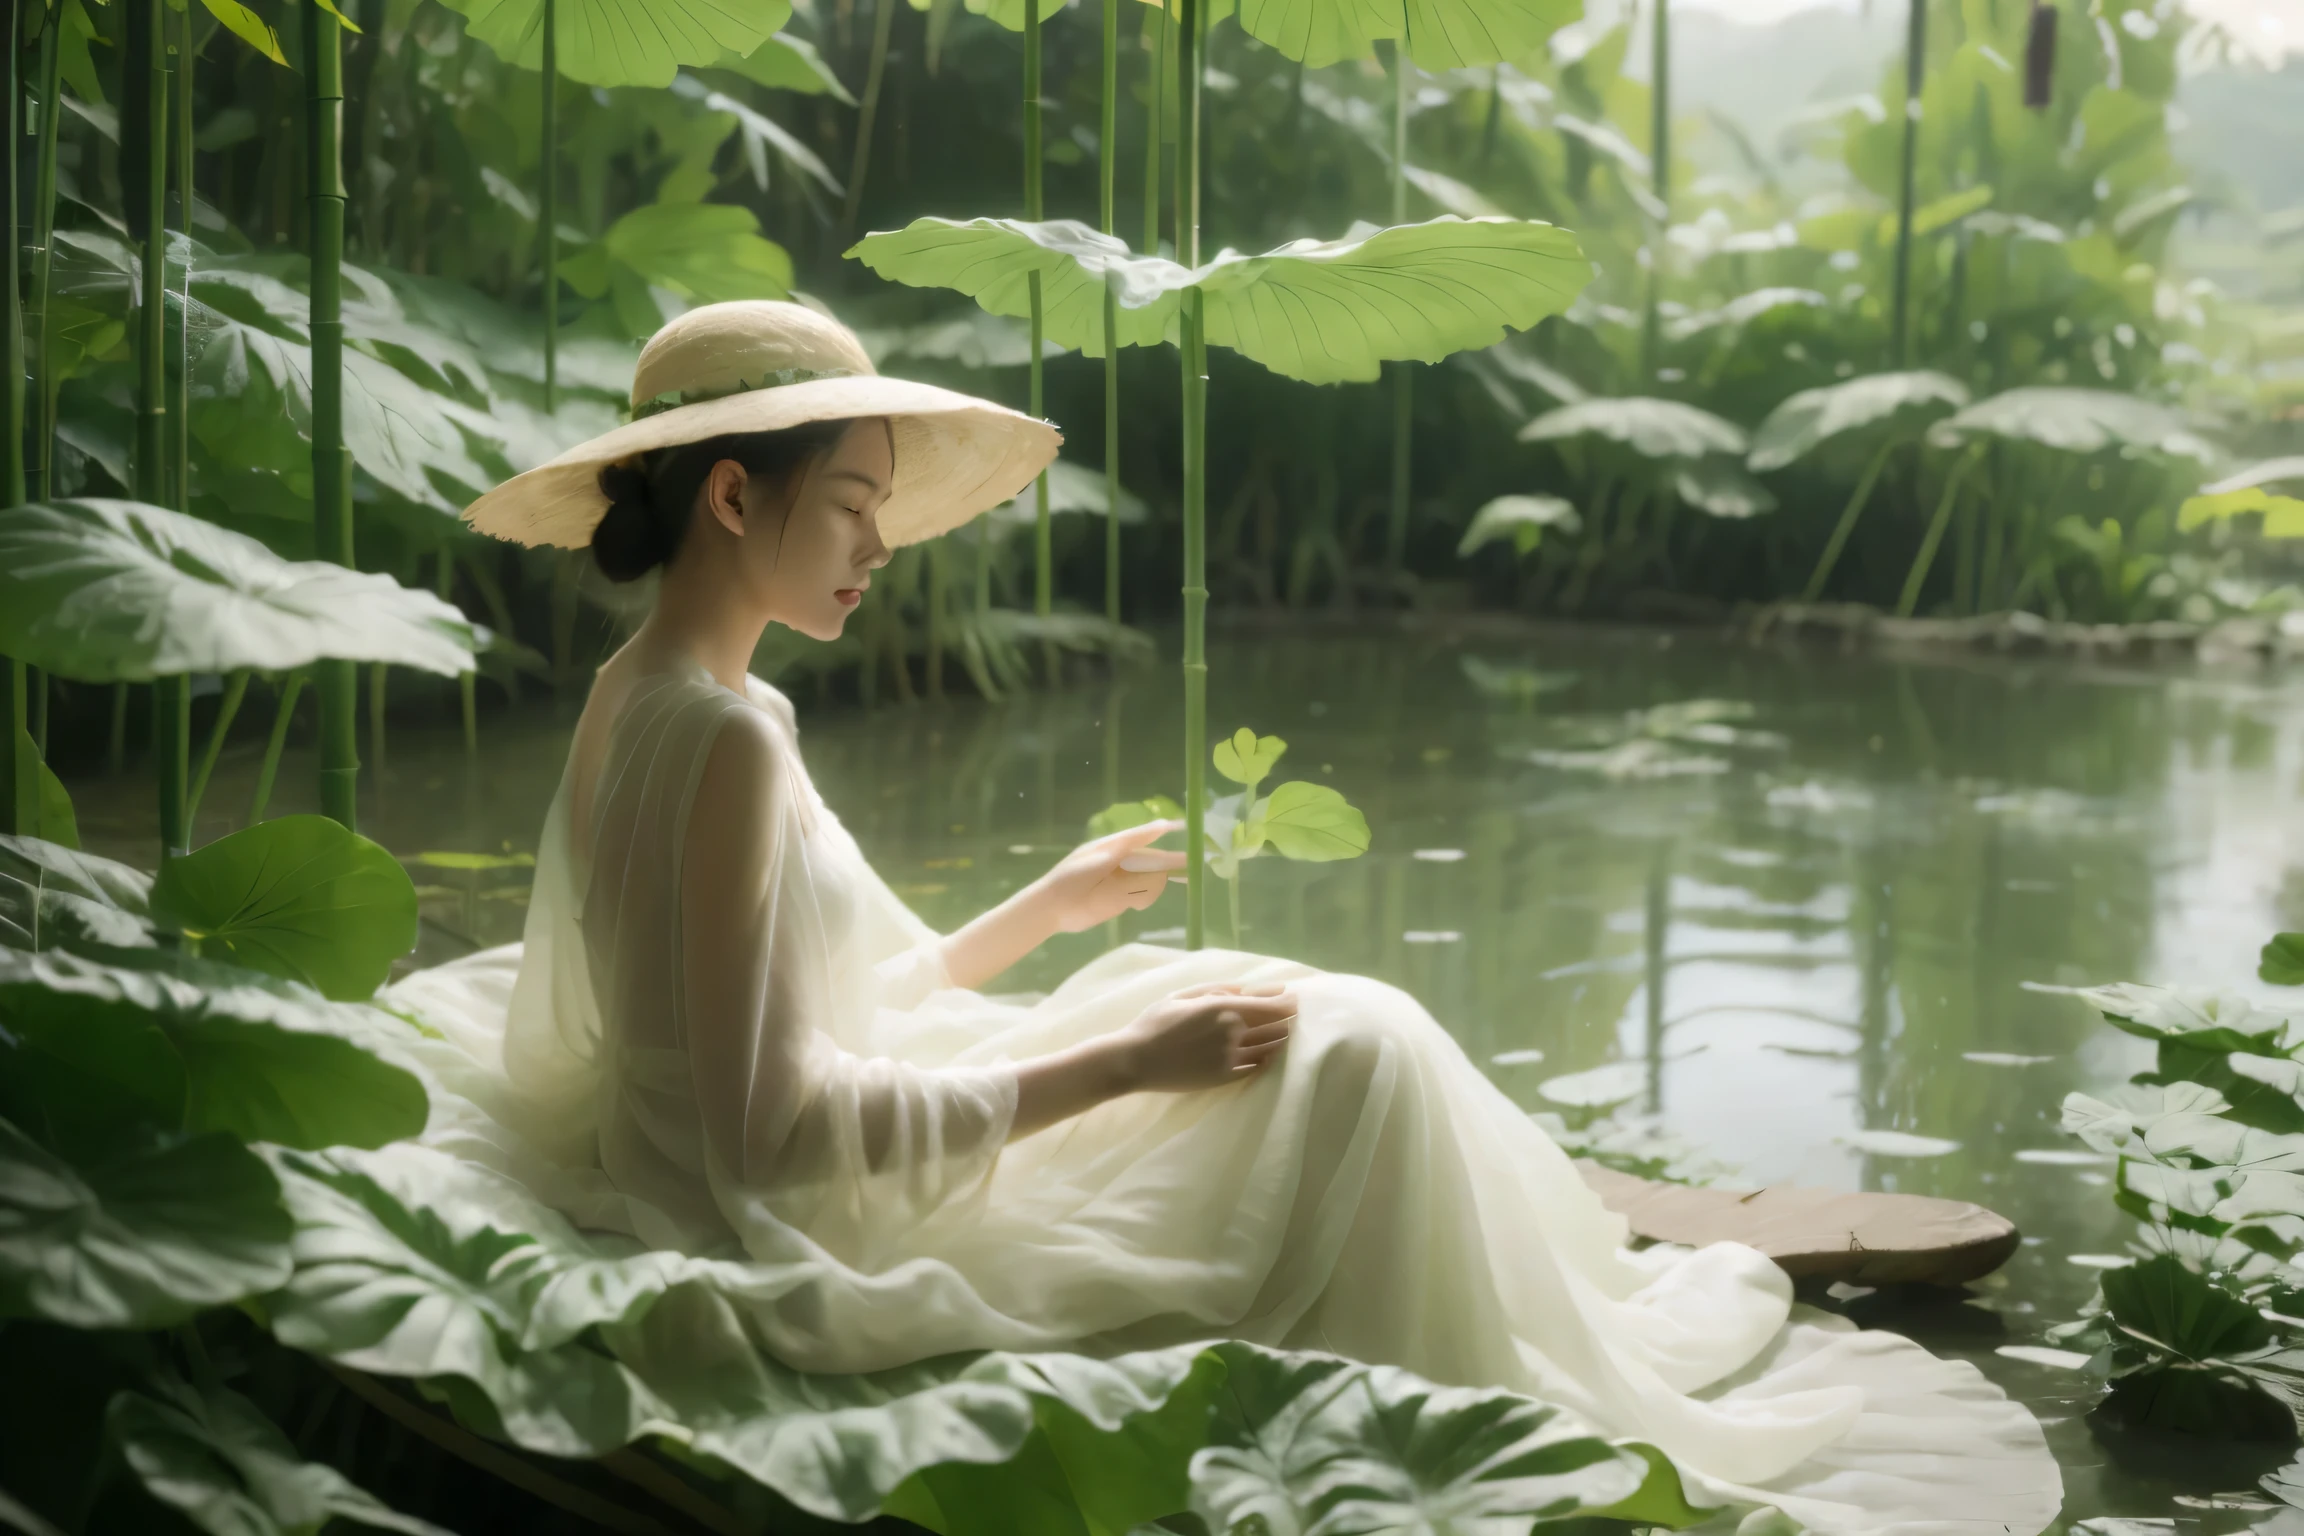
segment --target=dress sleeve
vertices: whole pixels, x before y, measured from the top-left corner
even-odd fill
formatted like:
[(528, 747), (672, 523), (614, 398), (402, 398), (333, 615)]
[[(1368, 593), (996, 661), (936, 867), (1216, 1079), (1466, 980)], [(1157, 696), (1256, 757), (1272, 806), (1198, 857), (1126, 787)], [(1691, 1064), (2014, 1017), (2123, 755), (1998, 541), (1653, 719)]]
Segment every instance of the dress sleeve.
[(982, 1186), (1007, 1138), (1017, 1095), (1013, 1068), (929, 1069), (899, 1059), (853, 1055), (835, 1045), (837, 1010), (875, 1002), (885, 977), (839, 975), (800, 799), (806, 793), (772, 716), (738, 707), (725, 714), (695, 782), (681, 839), (678, 1009), (719, 1198), (766, 1200), (777, 1215), (852, 1262), (870, 1261), (930, 1210)]

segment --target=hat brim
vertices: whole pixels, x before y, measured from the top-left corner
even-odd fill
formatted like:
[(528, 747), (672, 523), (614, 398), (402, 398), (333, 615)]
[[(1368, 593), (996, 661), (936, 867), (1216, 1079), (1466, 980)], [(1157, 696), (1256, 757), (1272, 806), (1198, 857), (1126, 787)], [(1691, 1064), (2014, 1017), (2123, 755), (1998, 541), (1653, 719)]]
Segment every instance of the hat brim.
[(1057, 455), (1062, 435), (1053, 425), (991, 402), (921, 382), (866, 375), (772, 386), (667, 410), (604, 433), (496, 486), (466, 507), (462, 520), (479, 532), (526, 545), (587, 546), (608, 505), (597, 482), (601, 468), (651, 450), (728, 434), (773, 431), (818, 421), (873, 417), (890, 420), (895, 450), (894, 485), (877, 518), (882, 540), (894, 548), (937, 536), (1020, 494)]

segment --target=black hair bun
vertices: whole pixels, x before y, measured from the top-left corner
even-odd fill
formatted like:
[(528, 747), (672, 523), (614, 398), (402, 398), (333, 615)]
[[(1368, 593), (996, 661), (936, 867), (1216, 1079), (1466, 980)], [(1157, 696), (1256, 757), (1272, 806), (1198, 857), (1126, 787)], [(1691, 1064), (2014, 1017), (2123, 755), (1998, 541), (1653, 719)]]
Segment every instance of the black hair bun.
[(610, 506), (593, 533), (590, 546), (596, 565), (609, 580), (622, 583), (636, 580), (668, 559), (672, 551), (662, 521), (656, 516), (649, 478), (642, 469), (611, 464), (600, 471), (598, 483)]

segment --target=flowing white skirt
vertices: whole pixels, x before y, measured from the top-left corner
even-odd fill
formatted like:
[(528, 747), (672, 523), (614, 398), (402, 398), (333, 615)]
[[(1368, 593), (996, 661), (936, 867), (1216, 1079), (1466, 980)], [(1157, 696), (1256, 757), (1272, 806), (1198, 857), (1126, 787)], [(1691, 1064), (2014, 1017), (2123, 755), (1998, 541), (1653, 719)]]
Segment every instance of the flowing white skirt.
[[(909, 1012), (882, 1011), (871, 1050), (933, 1067), (1025, 1059), (1122, 1026), (1169, 991), (1204, 981), (1288, 981), (1302, 999), (1296, 1034), (1276, 1066), (1248, 1083), (1196, 1094), (1130, 1095), (1008, 1145), (979, 1196), (932, 1213), (821, 1322), (834, 1345), (804, 1369), (864, 1369), (951, 1348), (1068, 1348), (1103, 1354), (1225, 1336), (1397, 1365), (1441, 1383), (1517, 1389), (1566, 1406), (1610, 1434), (1653, 1443), (1676, 1463), (1692, 1500), (1824, 1532), (2036, 1534), (2058, 1516), (2062, 1481), (2035, 1419), (1969, 1365), (1793, 1304), (1790, 1281), (1758, 1252), (1738, 1245), (1627, 1250), (1625, 1222), (1604, 1208), (1557, 1146), (1486, 1078), (1421, 1006), (1393, 986), (1250, 954), (1128, 945), (1101, 957), (1030, 1007), (945, 990)], [(540, 1163), (502, 1069), (503, 1023), (518, 946), (408, 977), (388, 995), (441, 1033), (425, 1064), (447, 1095), (426, 1140), (509, 1173), (581, 1222), (646, 1234), (649, 1221), (592, 1171)]]

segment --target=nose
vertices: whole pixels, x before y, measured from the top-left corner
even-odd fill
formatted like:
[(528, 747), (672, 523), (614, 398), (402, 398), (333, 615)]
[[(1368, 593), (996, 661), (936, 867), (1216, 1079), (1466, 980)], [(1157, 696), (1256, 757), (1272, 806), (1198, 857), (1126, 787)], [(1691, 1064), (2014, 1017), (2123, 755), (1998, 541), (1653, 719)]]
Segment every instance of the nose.
[(892, 558), (892, 552), (882, 537), (876, 516), (869, 522), (869, 539), (865, 562), (869, 569), (877, 570), (887, 565)]

